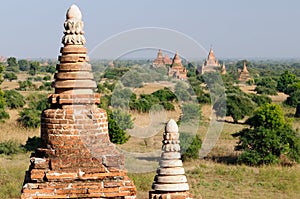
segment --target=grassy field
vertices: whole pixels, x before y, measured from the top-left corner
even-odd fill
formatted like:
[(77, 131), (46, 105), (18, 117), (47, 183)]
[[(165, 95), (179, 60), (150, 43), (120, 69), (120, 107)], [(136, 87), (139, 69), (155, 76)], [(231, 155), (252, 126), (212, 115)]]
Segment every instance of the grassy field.
[[(191, 192), (195, 199), (205, 198), (203, 199), (217, 198), (230, 199), (235, 198), (258, 199), (268, 199), (272, 198), (287, 199), (295, 199), (300, 198), (300, 164), (289, 167), (284, 167), (280, 165), (256, 167), (251, 167), (243, 165), (236, 165), (234, 161), (238, 153), (233, 150), (237, 140), (230, 135), (248, 126), (241, 124), (235, 124), (225, 121), (223, 129), (215, 146), (206, 159), (186, 162), (184, 164)], [(0, 198), (3, 199), (19, 197), (26, 170), (28, 169), (30, 152), (11, 156), (0, 156)], [(7, 140), (15, 140), (17, 143), (24, 144), (28, 137), (39, 135), (39, 129), (25, 129), (18, 126), (16, 121), (18, 114), (18, 110), (11, 110), (9, 113), (11, 118), (4, 123), (0, 123), (0, 142)], [(161, 148), (162, 134), (162, 128), (161, 131), (151, 138), (137, 138), (133, 137), (125, 144), (119, 147), (125, 151), (132, 151), (144, 153), (153, 150)], [(134, 181), (138, 190), (138, 199), (147, 199), (149, 191), (155, 175), (155, 170), (145, 173), (129, 173), (129, 175)], [(202, 107), (203, 118), (198, 132), (203, 139), (208, 129), (211, 116), (211, 108), (208, 104)], [(147, 114), (140, 115), (136, 113), (131, 113), (140, 127), (145, 127), (150, 124), (149, 119), (151, 116)], [(166, 112), (165, 120), (172, 118), (178, 118), (180, 111), (176, 107), (176, 111)], [(139, 90), (140, 93), (150, 93), (162, 87), (156, 85), (148, 85), (145, 91)], [(296, 109), (286, 107), (283, 107), (287, 117), (291, 118)], [(295, 118), (292, 122), (294, 129), (300, 129), (300, 120)], [(243, 88), (250, 90), (252, 88)], [(160, 117), (154, 115), (153, 117)]]

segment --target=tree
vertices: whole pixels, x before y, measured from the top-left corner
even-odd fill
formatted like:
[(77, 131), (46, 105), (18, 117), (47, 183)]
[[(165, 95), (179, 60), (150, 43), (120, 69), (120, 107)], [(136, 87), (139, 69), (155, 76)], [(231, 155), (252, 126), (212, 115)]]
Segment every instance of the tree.
[(285, 101), (284, 103), (287, 105), (294, 107), (296, 107), (299, 102), (300, 104), (300, 81), (296, 82), (293, 82), (295, 83), (289, 85), (285, 90), (285, 93), (289, 95), (289, 96)]
[(238, 157), (238, 161), (244, 163), (251, 165), (271, 164), (273, 163), (280, 162), (280, 157), (286, 157), (290, 161), (300, 161), (300, 138), (298, 134), (294, 131), (289, 123), (285, 121), (283, 112), (280, 106), (276, 104), (266, 104), (261, 106), (247, 122), (250, 126), (250, 128), (246, 128), (232, 135), (235, 137), (239, 137), (239, 141), (237, 147), (236, 145), (235, 150), (242, 151), (241, 155)]
[[(8, 119), (9, 118), (9, 114), (5, 111), (6, 102), (5, 98), (4, 93), (1, 88), (0, 86), (0, 89), (0, 122), (3, 122), (4, 119)], [(0, 84), (1, 86), (2, 81), (3, 82), (2, 78), (2, 74), (4, 70), (4, 66), (2, 65), (0, 65)]]
[(15, 73), (11, 72), (7, 73), (4, 74), (4, 79), (8, 79), (11, 83), (12, 80), (17, 80), (18, 79)]
[(30, 62), (30, 67), (29, 74), (33, 76), (37, 74), (39, 72), (40, 68), (40, 63), (37, 61), (32, 61), (34, 62)]
[(30, 67), (30, 65), (28, 61), (29, 60), (22, 59), (18, 61), (19, 69), (22, 71), (28, 71)]
[(15, 109), (23, 107), (25, 105), (25, 101), (23, 96), (18, 92), (15, 90), (5, 90), (4, 92), (4, 96), (6, 100), (6, 103), (7, 107), (12, 108), (10, 109)]
[(256, 83), (257, 87), (256, 86), (255, 91), (259, 94), (273, 95), (277, 95), (277, 82), (271, 78), (269, 77), (264, 77), (266, 78), (262, 78), (256, 81), (258, 82)]
[(255, 105), (252, 100), (248, 97), (247, 96), (235, 93), (232, 93), (227, 95), (226, 106), (226, 116), (231, 116), (236, 124), (240, 119), (242, 119), (246, 116), (250, 116), (255, 108)]
[(112, 143), (119, 144), (123, 144), (128, 141), (129, 137), (126, 133), (126, 131), (124, 130), (119, 126), (114, 118), (113, 112), (112, 111), (108, 109), (107, 111), (108, 121), (108, 127), (110, 140)]
[(15, 57), (9, 57), (7, 60), (8, 67), (7, 65), (6, 70), (7, 71), (17, 72), (19, 71), (19, 67), (17, 61)]
[(281, 74), (277, 83), (277, 90), (281, 92), (285, 92), (285, 91), (288, 86), (288, 85), (293, 84), (296, 80), (296, 75), (295, 75), (289, 71), (286, 70), (283, 74)]

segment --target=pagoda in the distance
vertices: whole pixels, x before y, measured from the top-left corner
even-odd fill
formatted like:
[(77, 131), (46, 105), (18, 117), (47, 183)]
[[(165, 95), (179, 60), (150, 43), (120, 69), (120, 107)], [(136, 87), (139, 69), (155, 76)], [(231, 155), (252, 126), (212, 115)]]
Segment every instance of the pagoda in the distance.
[(178, 53), (177, 51), (172, 61), (172, 63), (169, 68), (168, 75), (169, 77), (178, 78), (176, 79), (186, 80), (187, 78), (187, 72), (188, 72), (186, 68), (183, 66), (180, 58)]
[[(221, 66), (218, 60), (216, 59), (213, 49), (211, 48), (210, 50), (207, 58), (204, 62), (202, 66), (198, 71), (200, 74), (203, 74), (207, 72), (219, 72), (221, 70)], [(222, 72), (225, 73), (227, 73), (223, 71), (226, 71), (225, 66), (224, 64), (222, 67)]]

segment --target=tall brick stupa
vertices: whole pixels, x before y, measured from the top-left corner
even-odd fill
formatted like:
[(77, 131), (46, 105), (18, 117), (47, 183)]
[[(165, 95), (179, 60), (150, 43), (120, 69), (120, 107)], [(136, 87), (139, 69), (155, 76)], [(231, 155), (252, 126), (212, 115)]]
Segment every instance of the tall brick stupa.
[(175, 121), (172, 118), (167, 124), (165, 128), (165, 132), (163, 136), (164, 139), (162, 148), (163, 150), (161, 155), (161, 159), (159, 163), (160, 167), (157, 170), (157, 174), (152, 185), (153, 191), (149, 191), (149, 199), (193, 199), (189, 191), (189, 187), (183, 166), (182, 159), (181, 161), (180, 145), (178, 127)]
[(79, 198), (124, 199), (136, 199), (136, 188), (132, 181), (128, 178), (127, 173), (124, 167), (124, 158), (109, 140), (107, 116), (106, 111), (96, 106), (100, 103), (100, 95), (93, 92), (96, 86), (91, 70), (91, 66), (88, 62), (87, 49), (84, 47), (85, 41), (81, 11), (76, 5), (72, 5), (68, 10), (66, 16), (64, 36), (62, 40), (63, 46), (60, 51), (59, 62), (55, 76), (54, 86), (55, 90), (54, 94), (49, 95), (49, 101), (51, 104), (51, 108), (43, 111), (41, 119), (41, 131), (42, 147), (37, 149), (32, 155), (30, 159), (31, 164), (26, 174), (21, 197), (22, 199), (51, 198)]

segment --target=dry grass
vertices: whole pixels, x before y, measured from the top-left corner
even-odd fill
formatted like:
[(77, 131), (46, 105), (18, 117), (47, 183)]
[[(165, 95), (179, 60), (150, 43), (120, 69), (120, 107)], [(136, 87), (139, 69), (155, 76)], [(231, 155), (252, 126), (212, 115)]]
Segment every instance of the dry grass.
[(18, 143), (25, 144), (28, 137), (39, 136), (40, 132), (40, 129), (28, 129), (18, 126), (17, 121), (18, 116), (19, 118), (18, 110), (8, 110), (9, 116), (10, 114), (10, 119), (5, 121), (5, 123), (0, 123), (0, 127), (1, 131), (0, 136), (0, 142), (8, 140), (14, 140)]
[[(296, 165), (292, 167), (273, 166), (261, 167), (251, 167), (233, 164), (228, 160), (235, 157), (238, 154), (233, 150), (237, 140), (230, 135), (246, 127), (246, 125), (225, 122), (218, 141), (205, 160), (200, 160), (185, 162), (184, 165), (190, 186), (190, 190), (195, 199), (226, 198), (242, 198), (261, 199), (266, 198), (295, 199), (300, 198), (300, 165)], [(162, 128), (149, 137), (132, 137), (125, 145), (118, 146), (124, 153), (129, 152), (129, 155), (132, 159), (133, 152), (144, 153), (144, 159), (136, 161), (131, 159), (125, 164), (129, 170), (138, 169), (134, 171), (139, 173), (129, 173), (130, 178), (134, 180), (138, 190), (138, 199), (147, 199), (149, 191), (155, 175), (155, 168), (157, 168), (157, 159), (149, 160), (152, 156), (151, 152), (160, 152), (162, 143), (163, 123), (172, 118), (179, 119), (180, 111), (177, 105), (176, 110), (157, 115), (132, 113), (136, 124), (142, 128), (144, 128), (150, 125), (149, 118), (153, 117), (155, 120), (159, 120)], [(10, 157), (4, 156), (0, 157), (0, 198), (15, 198), (19, 197), (20, 192), (25, 173), (29, 165), (29, 154), (22, 154)], [(0, 125), (1, 130), (0, 141), (12, 139), (24, 144), (28, 137), (39, 135), (40, 129), (24, 129), (19, 127), (16, 122), (18, 115), (18, 111), (14, 110), (9, 111), (11, 119)], [(212, 115), (211, 105), (204, 105), (202, 108), (202, 117), (201, 124), (198, 131), (202, 138), (206, 136)], [(149, 93), (164, 87), (159, 85), (147, 85), (145, 90), (141, 89), (136, 92)], [(283, 107), (286, 114), (289, 118), (296, 109)], [(293, 122), (293, 128), (300, 128), (300, 120), (296, 118)], [(151, 170), (151, 172), (143, 173), (142, 170)], [(160, 118), (163, 118), (162, 122)]]

